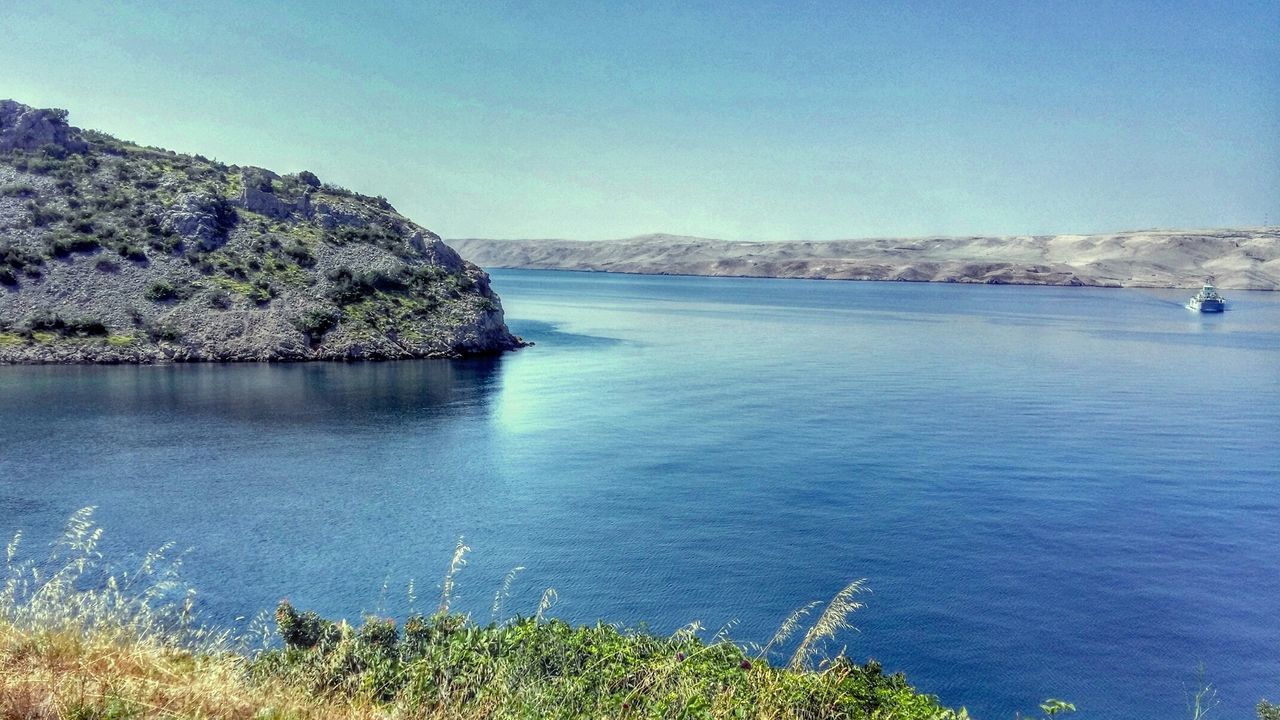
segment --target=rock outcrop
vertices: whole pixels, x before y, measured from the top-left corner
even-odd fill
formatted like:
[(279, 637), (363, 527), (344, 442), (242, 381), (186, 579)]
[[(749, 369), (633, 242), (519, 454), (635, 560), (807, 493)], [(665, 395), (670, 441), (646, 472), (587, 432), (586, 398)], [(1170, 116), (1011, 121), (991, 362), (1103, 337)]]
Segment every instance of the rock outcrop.
[(177, 198), (173, 205), (166, 209), (160, 226), (162, 230), (194, 244), (196, 248), (205, 251), (215, 250), (225, 244), (229, 230), (234, 221), (234, 214), (226, 200), (208, 193), (185, 193)]
[(59, 109), (35, 109), (12, 100), (0, 100), (0, 151), (23, 150), (38, 150), (47, 146), (71, 153), (82, 153), (87, 151), (88, 143), (80, 137), (79, 131), (67, 123), (67, 111)]
[(375, 359), (449, 357), (500, 352), (523, 344), (505, 326), (501, 304), (483, 270), (462, 258), (435, 235), (399, 214), (386, 200), (323, 184), (312, 172), (284, 175), (253, 167), (239, 167), (136, 145), (67, 125), (65, 111), (34, 109), (12, 101), (0, 101), (0, 362), (38, 363)]

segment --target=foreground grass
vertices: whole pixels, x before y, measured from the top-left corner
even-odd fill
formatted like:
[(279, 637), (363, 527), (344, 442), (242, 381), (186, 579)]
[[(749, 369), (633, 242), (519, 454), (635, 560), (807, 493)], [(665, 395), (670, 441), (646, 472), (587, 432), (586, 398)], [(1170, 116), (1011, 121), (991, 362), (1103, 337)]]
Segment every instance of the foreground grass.
[[(257, 624), (255, 633), (210, 632), (194, 623), (192, 594), (175, 578), (177, 563), (158, 550), (128, 572), (109, 572), (96, 551), (99, 534), (87, 510), (74, 516), (49, 560), (16, 562), (18, 539), (7, 548), (7, 577), (0, 593), (0, 718), (97, 720), (135, 718), (311, 719), (316, 718), (823, 718), (927, 720), (962, 720), (968, 714), (943, 708), (934, 697), (915, 691), (901, 675), (885, 675), (878, 664), (821, 655), (823, 643), (846, 625), (861, 584), (855, 582), (822, 607), (807, 605), (787, 620), (769, 645), (751, 650), (720, 636), (704, 641), (693, 626), (667, 637), (605, 625), (577, 626), (544, 617), (545, 601), (535, 616), (482, 625), (449, 610), (449, 595), (465, 549), (460, 545), (435, 614), (410, 616), (403, 624), (372, 616), (358, 626), (329, 621), (282, 601), (273, 618)], [(784, 643), (793, 648), (788, 660), (768, 661)], [(1050, 716), (1071, 706), (1060, 703), (1043, 707)]]
[[(0, 628), (0, 716), (7, 718), (246, 718), (745, 717), (934, 718), (957, 717), (897, 678), (842, 661), (820, 672), (780, 670), (745, 660), (728, 644), (699, 645), (693, 642), (624, 634), (606, 626), (575, 628), (559, 622), (522, 621), (502, 630), (475, 628), (455, 616), (423, 627), (451, 636), (433, 643), (423, 655), (397, 662), (394, 650), (366, 642), (372, 632), (352, 631), (329, 652), (290, 648), (255, 659), (236, 654), (177, 650), (162, 643), (80, 633), (70, 630), (33, 632), (8, 625)], [(698, 654), (681, 662), (679, 646)]]

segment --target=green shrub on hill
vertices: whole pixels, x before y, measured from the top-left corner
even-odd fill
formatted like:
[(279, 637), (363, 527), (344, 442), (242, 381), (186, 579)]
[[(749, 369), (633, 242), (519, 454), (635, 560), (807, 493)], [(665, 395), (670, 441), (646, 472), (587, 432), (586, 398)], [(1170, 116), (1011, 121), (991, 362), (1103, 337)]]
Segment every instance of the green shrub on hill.
[(38, 277), (42, 275), (40, 268), (44, 263), (44, 258), (39, 255), (28, 250), (7, 244), (0, 244), (0, 285), (14, 286), (18, 284), (20, 274), (30, 277)]
[(502, 717), (664, 717), (929, 718), (950, 717), (934, 698), (917, 693), (901, 674), (886, 675), (875, 661), (860, 664), (842, 656), (822, 661), (819, 667), (796, 669), (779, 667), (727, 640), (702, 641), (691, 629), (666, 637), (604, 625), (575, 626), (560, 620), (523, 617), (501, 624), (478, 625), (465, 616), (446, 613), (410, 616), (401, 629), (390, 619), (370, 617), (358, 628), (325, 620), (312, 613), (300, 613), (284, 601), (276, 611), (277, 628), (285, 648), (261, 654), (251, 667), (257, 677), (279, 678), (317, 693), (336, 692), (391, 705), (401, 713), (427, 717), (465, 707), (502, 707)]
[(28, 316), (18, 328), (22, 336), (31, 339), (39, 335), (68, 338), (73, 337), (85, 338), (106, 336), (109, 330), (100, 319), (85, 315), (65, 315), (46, 310), (40, 310)]
[(342, 315), (339, 310), (332, 308), (313, 308), (305, 311), (293, 321), (294, 326), (300, 331), (307, 335), (309, 341), (313, 344), (319, 342), (328, 331), (335, 327), (341, 321)]
[(144, 295), (146, 299), (156, 302), (162, 302), (177, 299), (179, 295), (178, 291), (173, 284), (166, 280), (160, 280), (153, 283), (145, 290)]

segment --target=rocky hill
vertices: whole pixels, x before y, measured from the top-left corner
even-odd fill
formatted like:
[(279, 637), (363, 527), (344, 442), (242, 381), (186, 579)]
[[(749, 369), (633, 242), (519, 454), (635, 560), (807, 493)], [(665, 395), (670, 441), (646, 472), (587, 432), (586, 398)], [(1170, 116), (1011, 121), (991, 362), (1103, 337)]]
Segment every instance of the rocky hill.
[(800, 278), (1135, 287), (1197, 287), (1210, 275), (1222, 288), (1280, 290), (1280, 227), (1184, 231), (1146, 231), (1091, 235), (895, 238), (814, 242), (736, 242), (667, 235), (600, 241), (451, 239), (453, 246), (486, 266), (623, 272), (627, 273)]
[(138, 145), (68, 125), (65, 111), (32, 108), (7, 99), (0, 102), (0, 363), (296, 360), (443, 357), (491, 353), (518, 347), (522, 342), (507, 331), (500, 302), (483, 270), (462, 258), (436, 235), (400, 215), (384, 198), (366, 196), (323, 183), (312, 172), (284, 175)]

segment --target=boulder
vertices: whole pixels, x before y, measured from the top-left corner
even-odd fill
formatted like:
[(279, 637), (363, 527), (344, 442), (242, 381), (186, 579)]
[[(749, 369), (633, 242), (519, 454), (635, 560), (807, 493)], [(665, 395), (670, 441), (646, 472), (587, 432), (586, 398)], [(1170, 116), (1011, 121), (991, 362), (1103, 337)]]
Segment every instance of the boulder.
[(442, 241), (440, 237), (433, 233), (415, 230), (408, 241), (411, 248), (430, 263), (443, 267), (451, 271), (458, 271), (464, 267), (465, 262), (458, 253)]
[[(303, 178), (292, 182), (295, 187), (300, 185), (308, 190), (304, 192), (291, 192), (277, 189), (277, 182), (282, 179), (278, 174), (261, 168), (249, 167), (241, 171), (243, 188), (238, 202), (239, 206), (249, 211), (261, 214), (274, 219), (284, 219), (296, 214), (309, 219), (313, 213), (309, 191), (313, 186)], [(279, 183), (284, 187), (290, 183)]]
[(315, 204), (314, 213), (314, 218), (325, 230), (333, 230), (340, 226), (349, 227), (363, 227), (368, 224), (364, 215), (357, 211), (343, 206), (324, 202)]
[(198, 246), (201, 250), (208, 251), (214, 250), (225, 244), (230, 222), (228, 216), (229, 208), (225, 207), (225, 201), (205, 193), (188, 193), (181, 196), (162, 216), (160, 224), (162, 229), (182, 237), (184, 241)]
[(0, 100), (0, 151), (15, 150), (37, 150), (50, 144), (72, 153), (82, 153), (87, 151), (89, 145), (81, 138), (79, 130), (68, 125), (66, 109), (35, 109), (12, 100)]

